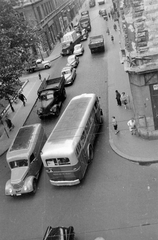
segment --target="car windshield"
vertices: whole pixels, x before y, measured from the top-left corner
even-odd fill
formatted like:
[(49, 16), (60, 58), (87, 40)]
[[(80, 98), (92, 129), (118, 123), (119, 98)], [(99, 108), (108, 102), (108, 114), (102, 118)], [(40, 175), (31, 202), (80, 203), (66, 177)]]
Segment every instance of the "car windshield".
[(74, 61), (75, 60), (75, 56), (73, 55), (69, 57), (68, 58), (68, 62), (70, 63)]
[(46, 101), (50, 99), (54, 98), (54, 91), (53, 90), (51, 91), (47, 91), (43, 92), (40, 96), (40, 100), (42, 101)]
[(23, 159), (19, 160), (13, 161), (9, 163), (11, 168), (11, 169), (16, 168), (28, 166), (28, 160), (26, 159)]

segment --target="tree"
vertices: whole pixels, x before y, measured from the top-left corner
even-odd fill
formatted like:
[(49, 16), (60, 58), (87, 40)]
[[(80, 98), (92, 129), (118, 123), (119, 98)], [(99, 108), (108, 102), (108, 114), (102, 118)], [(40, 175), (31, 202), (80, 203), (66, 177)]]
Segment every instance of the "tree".
[(39, 41), (35, 31), (31, 28), (28, 24), (18, 13), (13, 7), (13, 5), (17, 0), (12, 0), (8, 1), (4, 0), (0, 0), (0, 98), (4, 98), (8, 100), (11, 107), (12, 111), (14, 111), (12, 104), (11, 98), (17, 94), (17, 87), (20, 83), (19, 78), (22, 74), (25, 68), (26, 60), (27, 62), (31, 55), (30, 49), (35, 45), (39, 45)]

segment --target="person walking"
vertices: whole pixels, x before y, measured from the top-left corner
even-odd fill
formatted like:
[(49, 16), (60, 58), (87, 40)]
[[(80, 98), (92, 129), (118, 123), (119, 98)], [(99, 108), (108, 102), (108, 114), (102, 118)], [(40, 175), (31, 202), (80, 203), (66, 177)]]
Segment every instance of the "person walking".
[(21, 92), (18, 97), (19, 97), (19, 98), (23, 103), (24, 106), (27, 104), (24, 102), (28, 100), (26, 98)]
[(112, 123), (115, 133), (115, 135), (119, 133), (117, 121), (115, 117), (113, 115), (112, 119)]
[(133, 117), (132, 119), (127, 122), (128, 128), (129, 126), (129, 130), (131, 133), (131, 135), (135, 135), (136, 133), (136, 123)]
[(111, 41), (114, 42), (114, 37), (115, 36), (111, 35)]
[(39, 80), (42, 81), (42, 78), (40, 73), (39, 71), (38, 77), (39, 75)]
[(10, 132), (14, 127), (14, 125), (10, 119), (6, 116), (5, 121), (7, 125), (7, 126), (9, 129)]
[(122, 92), (121, 97), (121, 101), (125, 108), (126, 110), (127, 108), (127, 102), (128, 104), (127, 95), (126, 97), (125, 92)]
[(118, 90), (115, 91), (116, 95), (117, 105), (120, 106), (122, 105), (121, 100), (121, 95), (118, 91)]
[(117, 25), (115, 24), (114, 23), (113, 27), (116, 32), (117, 29)]

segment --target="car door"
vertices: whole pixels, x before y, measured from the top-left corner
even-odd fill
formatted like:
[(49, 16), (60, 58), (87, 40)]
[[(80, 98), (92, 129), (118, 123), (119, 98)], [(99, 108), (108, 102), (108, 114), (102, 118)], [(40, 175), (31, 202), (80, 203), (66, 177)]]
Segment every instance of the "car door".
[(40, 169), (41, 165), (40, 159), (35, 155), (37, 154), (33, 153), (30, 155), (30, 168), (29, 175), (34, 176), (36, 176)]

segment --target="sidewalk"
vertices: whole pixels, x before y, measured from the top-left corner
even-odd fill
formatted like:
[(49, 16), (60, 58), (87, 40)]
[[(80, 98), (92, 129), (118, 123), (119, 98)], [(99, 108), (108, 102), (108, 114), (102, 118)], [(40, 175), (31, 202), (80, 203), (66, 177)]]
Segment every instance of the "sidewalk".
[[(113, 26), (113, 21), (109, 19), (108, 24), (109, 28), (115, 39), (114, 44), (111, 41), (110, 36), (107, 35), (106, 45), (108, 62), (108, 94), (109, 116), (109, 142), (113, 150), (119, 155), (129, 160), (137, 162), (142, 162), (149, 163), (158, 161), (158, 156), (157, 152), (158, 140), (145, 140), (139, 137), (130, 134), (127, 124), (127, 121), (133, 117), (132, 102), (130, 104), (129, 109), (126, 110), (122, 107), (118, 107), (116, 103), (115, 94), (115, 89), (122, 93), (123, 91), (131, 97), (128, 76), (124, 71), (123, 66), (120, 62), (119, 49), (120, 51), (119, 35), (118, 31), (114, 33)], [(17, 133), (19, 129), (23, 125), (27, 118), (34, 104), (37, 99), (37, 94), (35, 94), (41, 83), (38, 77), (38, 71), (37, 75), (31, 76), (31, 75), (24, 78), (23, 77), (23, 81), (29, 78), (29, 81), (25, 87), (23, 91), (24, 94), (28, 100), (25, 107), (24, 107), (20, 101), (16, 104), (14, 104), (15, 112), (14, 114), (9, 110), (8, 114), (13, 123), (14, 123), (15, 127), (9, 134), (9, 139), (5, 133), (5, 131), (0, 139), (0, 155), (2, 155), (9, 147), (12, 141)], [(51, 54), (47, 59), (51, 61), (60, 57), (61, 47), (60, 43), (58, 42), (53, 50)], [(112, 116), (115, 116), (118, 122), (120, 132), (115, 136), (111, 123)], [(42, 77), (47, 77), (43, 70)], [(79, 17), (77, 15), (73, 22)]]
[[(4, 125), (5, 129), (2, 135), (0, 138), (0, 156), (5, 152), (7, 151), (10, 145), (17, 133), (20, 127), (22, 127), (29, 115), (37, 99), (37, 91), (41, 85), (41, 81), (39, 80), (38, 71), (37, 73), (33, 75), (29, 75), (22, 77), (21, 76), (21, 81), (26, 83), (26, 84), (23, 90), (23, 94), (25, 95), (27, 99), (26, 105), (25, 108), (20, 100), (15, 104), (14, 102), (13, 106), (16, 112), (12, 112), (10, 108), (7, 112), (8, 117), (9, 117), (15, 126), (13, 130), (9, 132), (9, 131), (4, 121)], [(48, 58), (44, 58), (52, 62), (53, 61), (60, 57), (61, 46), (59, 42), (58, 42), (54, 48), (52, 52)], [(42, 71), (42, 79), (47, 78), (50, 76), (44, 71)]]
[[(132, 103), (132, 99), (129, 82), (128, 75), (129, 74), (125, 73), (123, 65), (121, 64), (119, 51), (120, 51), (121, 44), (118, 30), (115, 32), (113, 28), (114, 20), (108, 20), (108, 25), (111, 33), (115, 38), (114, 45), (111, 41), (111, 37), (107, 35), (108, 55), (108, 87), (109, 121), (109, 142), (113, 150), (119, 155), (129, 160), (137, 162), (158, 162), (158, 153), (157, 148), (158, 144), (158, 140), (146, 140), (140, 137), (135, 135), (131, 135), (131, 134), (128, 128), (127, 123), (134, 115), (132, 108), (133, 107)], [(117, 106), (115, 95), (115, 90), (117, 90), (121, 93), (124, 92), (129, 96), (131, 101), (129, 105), (128, 109), (125, 110), (123, 106), (121, 107)], [(118, 124), (119, 132), (116, 136), (113, 130), (112, 123), (111, 125), (112, 116), (116, 117)]]

